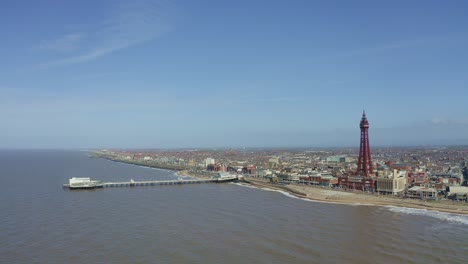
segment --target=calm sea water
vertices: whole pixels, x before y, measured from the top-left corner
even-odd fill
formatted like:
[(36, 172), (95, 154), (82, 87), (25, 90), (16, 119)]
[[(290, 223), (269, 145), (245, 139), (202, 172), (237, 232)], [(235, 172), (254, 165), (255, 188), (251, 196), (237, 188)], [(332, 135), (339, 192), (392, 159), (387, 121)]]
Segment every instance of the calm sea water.
[(85, 152), (69, 151), (0, 151), (0, 262), (5, 263), (468, 263), (468, 216), (463, 216), (394, 207), (359, 206), (318, 203), (290, 197), (282, 193), (255, 189), (234, 184), (213, 184), (111, 188), (83, 191), (71, 191), (61, 187), (72, 177), (88, 177), (108, 181), (155, 179), (176, 179), (174, 172), (146, 168), (87, 157)]

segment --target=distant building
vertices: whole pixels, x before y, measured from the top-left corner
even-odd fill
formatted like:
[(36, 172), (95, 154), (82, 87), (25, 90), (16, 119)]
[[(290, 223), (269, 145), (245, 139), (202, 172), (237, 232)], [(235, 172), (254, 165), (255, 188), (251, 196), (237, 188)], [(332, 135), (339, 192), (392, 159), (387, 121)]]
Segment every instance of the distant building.
[(242, 174), (250, 174), (248, 175), (256, 174), (257, 167), (254, 165), (249, 165), (242, 168)]
[(205, 167), (208, 167), (210, 165), (214, 165), (215, 163), (215, 159), (211, 158), (206, 158), (205, 161)]
[(436, 173), (430, 175), (430, 179), (437, 182), (443, 183), (446, 185), (461, 185), (463, 177), (464, 176), (460, 173)]
[(429, 179), (426, 172), (412, 172), (408, 173), (408, 183), (409, 183), (416, 186), (420, 186), (425, 184), (429, 182)]
[(463, 186), (468, 186), (468, 167), (465, 162), (463, 168), (462, 173), (462, 177), (461, 181)]
[(394, 169), (400, 170), (404, 170), (409, 171), (412, 169), (410, 165), (403, 163), (392, 163), (390, 167)]
[(268, 160), (268, 168), (278, 168), (280, 163), (280, 161), (279, 157), (273, 157)]
[(222, 164), (210, 164), (206, 167), (207, 171), (223, 172), (227, 172), (228, 170), (226, 165)]
[(352, 158), (345, 156), (330, 156), (326, 158), (327, 163), (328, 162), (335, 163), (340, 163), (351, 162), (352, 160)]
[(143, 159), (143, 161), (149, 161), (153, 160), (153, 158), (149, 156), (145, 156)]
[(272, 171), (268, 169), (262, 169), (258, 168), (256, 172), (256, 176), (259, 177), (264, 178), (268, 176), (268, 175), (272, 175)]
[(300, 180), (300, 175), (296, 174), (288, 173), (278, 173), (277, 175), (280, 180), (285, 181), (296, 181), (296, 182)]

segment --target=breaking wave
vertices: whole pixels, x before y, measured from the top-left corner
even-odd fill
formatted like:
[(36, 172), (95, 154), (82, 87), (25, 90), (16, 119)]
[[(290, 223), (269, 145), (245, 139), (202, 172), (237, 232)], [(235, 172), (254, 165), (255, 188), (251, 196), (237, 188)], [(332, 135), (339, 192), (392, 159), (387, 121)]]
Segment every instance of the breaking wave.
[(258, 187), (247, 184), (239, 183), (231, 183), (233, 184), (244, 187), (250, 188), (267, 191), (280, 193), (287, 197), (297, 199), (308, 202), (320, 203), (335, 204), (343, 205), (356, 206), (366, 205), (367, 206), (374, 206), (373, 204), (357, 203), (345, 203), (329, 201), (323, 201), (310, 199), (306, 198), (298, 197), (286, 191), (274, 189), (263, 187)]
[(424, 209), (409, 208), (393, 206), (386, 206), (389, 210), (396, 213), (400, 213), (413, 215), (426, 216), (432, 217), (437, 219), (449, 222), (451, 222), (459, 224), (468, 225), (468, 216), (466, 215), (460, 215), (451, 213), (441, 212)]

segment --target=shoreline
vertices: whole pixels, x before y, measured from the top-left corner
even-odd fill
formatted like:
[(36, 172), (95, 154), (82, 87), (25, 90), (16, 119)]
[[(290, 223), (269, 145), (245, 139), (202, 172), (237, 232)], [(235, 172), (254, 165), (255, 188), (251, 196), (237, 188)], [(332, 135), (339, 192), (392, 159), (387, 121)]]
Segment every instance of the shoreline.
[(92, 156), (92, 158), (103, 159), (109, 161), (123, 164), (128, 165), (132, 165), (145, 168), (156, 169), (170, 171), (174, 172), (175, 175), (182, 177), (190, 177), (196, 179), (207, 179), (211, 178), (204, 175), (195, 175), (184, 168), (175, 168), (167, 166), (161, 165), (148, 164), (136, 162), (126, 161), (125, 160), (113, 159), (108, 157)]
[(353, 192), (349, 192), (334, 190), (326, 188), (320, 188), (308, 186), (290, 185), (286, 186), (273, 184), (257, 179), (247, 179), (247, 183), (255, 187), (262, 188), (266, 188), (274, 190), (284, 191), (296, 197), (319, 202), (349, 205), (364, 205), (381, 206), (388, 207), (390, 206), (417, 209), (424, 209), (430, 211), (435, 211), (444, 213), (448, 213), (460, 215), (468, 215), (468, 206), (462, 205), (441, 204), (422, 200), (409, 199), (404, 199), (385, 196), (385, 197), (378, 196)]
[[(305, 185), (283, 185), (273, 184), (264, 180), (253, 178), (246, 178), (243, 183), (259, 188), (265, 188), (278, 191), (284, 191), (298, 198), (306, 199), (319, 202), (347, 205), (366, 205), (390, 207), (390, 206), (406, 208), (419, 209), (461, 215), (468, 215), (468, 205), (460, 205), (439, 203), (430, 201), (411, 199), (405, 199), (389, 196), (379, 196), (372, 194), (368, 194), (356, 192), (350, 192), (325, 188), (314, 187)], [(112, 159), (105, 157), (95, 157), (115, 162), (126, 164), (172, 171), (178, 176), (187, 177), (191, 177), (197, 179), (207, 179), (211, 177), (204, 175), (191, 173), (186, 169), (177, 169), (168, 167), (131, 162)]]
[(114, 159), (106, 157), (91, 157), (94, 158), (102, 159), (118, 163), (132, 165), (143, 167), (150, 168), (165, 170), (177, 172), (183, 171), (185, 170), (184, 168), (180, 168), (173, 166), (168, 166), (156, 164), (149, 164), (137, 162), (125, 161), (127, 160)]

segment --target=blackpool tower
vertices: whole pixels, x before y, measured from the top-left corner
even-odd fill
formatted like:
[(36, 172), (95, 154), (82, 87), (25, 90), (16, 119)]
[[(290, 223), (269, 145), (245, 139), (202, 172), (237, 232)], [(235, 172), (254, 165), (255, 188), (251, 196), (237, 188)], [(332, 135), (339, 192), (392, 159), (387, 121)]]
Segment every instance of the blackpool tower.
[(357, 174), (360, 176), (364, 176), (368, 177), (373, 173), (373, 169), (370, 150), (368, 131), (369, 127), (369, 123), (366, 116), (365, 112), (364, 110), (360, 124), (361, 135), (360, 142), (360, 147), (358, 163)]

